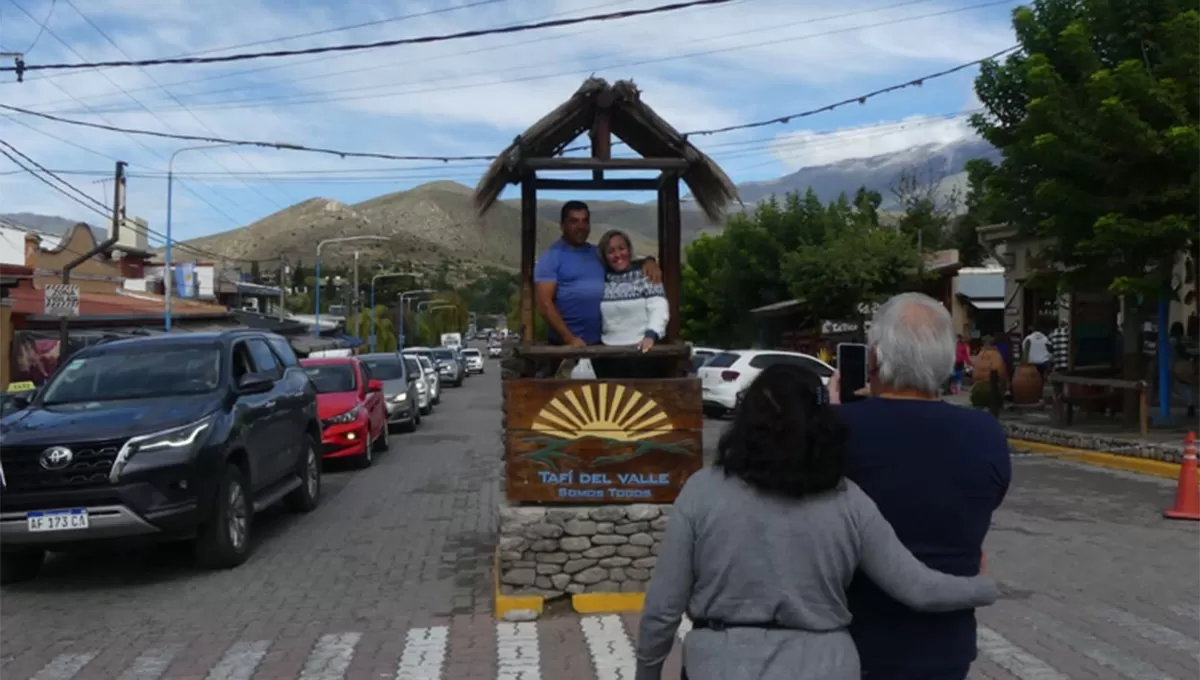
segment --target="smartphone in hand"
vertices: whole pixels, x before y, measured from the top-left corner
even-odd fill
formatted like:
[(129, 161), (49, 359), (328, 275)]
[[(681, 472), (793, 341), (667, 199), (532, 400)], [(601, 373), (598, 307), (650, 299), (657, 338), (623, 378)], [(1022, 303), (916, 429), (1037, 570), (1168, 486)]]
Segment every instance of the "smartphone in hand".
[(839, 375), (839, 394), (840, 402), (844, 404), (864, 399), (858, 392), (867, 386), (867, 345), (858, 343), (839, 343), (836, 348), (837, 368)]

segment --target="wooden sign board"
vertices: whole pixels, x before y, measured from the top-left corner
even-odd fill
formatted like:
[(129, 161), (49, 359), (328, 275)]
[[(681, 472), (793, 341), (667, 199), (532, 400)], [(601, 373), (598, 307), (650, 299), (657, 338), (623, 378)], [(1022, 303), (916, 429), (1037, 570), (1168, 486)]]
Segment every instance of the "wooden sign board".
[(509, 501), (598, 504), (621, 503), (672, 503), (688, 477), (703, 466), (701, 386), (697, 378), (642, 380), (588, 380), (512, 379), (504, 382), (507, 415), (506, 446), (506, 495)]

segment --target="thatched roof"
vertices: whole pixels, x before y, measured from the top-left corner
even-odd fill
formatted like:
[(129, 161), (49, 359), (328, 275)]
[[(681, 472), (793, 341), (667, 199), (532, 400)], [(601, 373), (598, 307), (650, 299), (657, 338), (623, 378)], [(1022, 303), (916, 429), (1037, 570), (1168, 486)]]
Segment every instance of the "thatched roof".
[(681, 177), (690, 190), (693, 199), (713, 222), (722, 221), (726, 205), (737, 198), (736, 186), (718, 165), (694, 146), (679, 132), (640, 100), (640, 92), (632, 81), (622, 80), (610, 85), (605, 79), (592, 77), (586, 80), (571, 98), (531, 126), (497, 157), (477, 185), (474, 198), (478, 212), (483, 213), (494, 203), (507, 185), (520, 183), (520, 159), (525, 158), (546, 158), (556, 156), (581, 135), (590, 130), (601, 98), (610, 99), (610, 128), (613, 135), (623, 141), (639, 156), (653, 158), (683, 158), (690, 164)]

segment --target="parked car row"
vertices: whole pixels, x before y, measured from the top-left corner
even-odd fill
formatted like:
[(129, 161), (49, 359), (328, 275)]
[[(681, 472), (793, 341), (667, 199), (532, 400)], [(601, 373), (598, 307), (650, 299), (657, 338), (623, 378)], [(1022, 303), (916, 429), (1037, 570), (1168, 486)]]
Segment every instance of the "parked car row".
[(67, 551), (103, 542), (191, 540), (197, 560), (210, 568), (233, 568), (250, 555), (255, 515), (278, 503), (300, 513), (313, 511), (320, 502), (323, 460), (338, 459), (364, 468), (389, 447), (392, 431), (415, 431), (440, 401), (442, 384), (460, 384), (474, 362), (443, 348), (412, 348), (401, 353), (298, 359), (286, 339), (271, 332), (244, 329), (215, 333), (172, 334), (103, 342), (78, 351), (39, 389), (6, 396), (0, 420), (0, 582), (11, 583), (36, 578), (48, 551)]

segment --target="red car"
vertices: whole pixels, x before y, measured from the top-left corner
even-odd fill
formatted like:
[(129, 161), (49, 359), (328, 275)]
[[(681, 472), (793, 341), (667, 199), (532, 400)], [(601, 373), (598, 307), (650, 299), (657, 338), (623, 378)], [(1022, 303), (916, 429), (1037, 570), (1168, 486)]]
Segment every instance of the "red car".
[(389, 445), (386, 406), (383, 396), (383, 382), (369, 378), (369, 373), (357, 358), (351, 357), (305, 359), (300, 362), (316, 389), (318, 410), (323, 432), (323, 459), (353, 458), (358, 467), (368, 467), (375, 452), (387, 451)]

